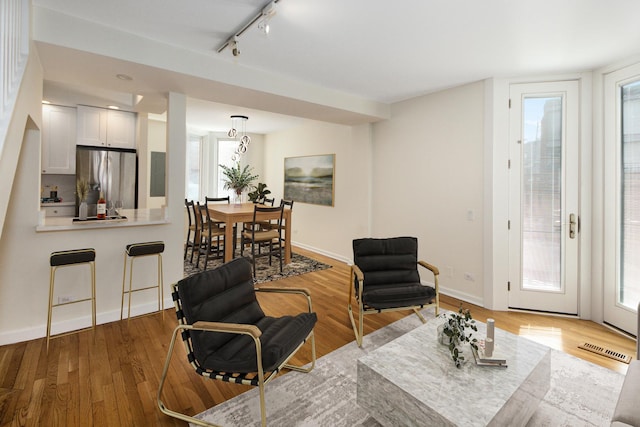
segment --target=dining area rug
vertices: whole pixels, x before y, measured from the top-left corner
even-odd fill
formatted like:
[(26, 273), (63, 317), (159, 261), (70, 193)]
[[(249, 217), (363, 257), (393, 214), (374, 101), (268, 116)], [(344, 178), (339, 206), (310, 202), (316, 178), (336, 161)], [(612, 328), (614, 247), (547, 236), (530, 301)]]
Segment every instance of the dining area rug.
[[(331, 266), (308, 257), (292, 252), (291, 257), (291, 262), (288, 264), (283, 264), (283, 269), (281, 273), (279, 270), (279, 261), (276, 257), (272, 259), (272, 265), (269, 265), (268, 257), (258, 258), (256, 261), (256, 276), (254, 279), (254, 283), (258, 284), (290, 277), (331, 268)], [(184, 278), (193, 274), (201, 272), (204, 264), (203, 256), (198, 267), (195, 264), (198, 255), (193, 256), (194, 264), (190, 262), (191, 251), (189, 251), (184, 262)], [(222, 260), (217, 259), (215, 260), (209, 260), (207, 264), (207, 270), (212, 269), (222, 265)]]
[[(422, 324), (416, 316), (408, 316), (364, 337), (363, 348), (359, 348), (354, 341), (349, 343), (318, 360), (314, 369), (309, 374), (290, 372), (280, 376), (266, 386), (265, 395), (268, 425), (282, 427), (312, 427), (321, 426), (334, 427), (345, 426), (376, 427), (381, 425), (356, 403), (357, 359)], [(624, 379), (623, 375), (556, 350), (551, 349), (551, 388), (526, 426), (608, 426)], [(260, 410), (258, 389), (254, 388), (201, 413), (195, 417), (227, 427), (260, 426)], [(430, 307), (421, 311), (427, 319), (435, 317)], [(464, 404), (464, 396), (460, 396), (460, 404)]]

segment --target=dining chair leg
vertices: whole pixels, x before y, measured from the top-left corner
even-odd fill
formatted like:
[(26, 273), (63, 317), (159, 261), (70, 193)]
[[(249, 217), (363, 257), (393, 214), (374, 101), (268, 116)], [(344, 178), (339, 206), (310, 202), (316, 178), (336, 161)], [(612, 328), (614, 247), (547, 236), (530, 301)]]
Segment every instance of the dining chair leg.
[[(190, 259), (190, 263), (193, 264), (193, 260), (194, 254), (196, 250), (196, 241), (200, 241), (199, 240), (197, 233), (194, 233), (193, 243), (192, 248)], [(199, 246), (198, 244), (197, 249), (199, 252)]]
[(251, 244), (252, 261), (253, 269), (253, 273), (254, 279), (256, 276), (256, 264), (255, 260), (256, 256), (255, 251), (255, 245), (253, 241)]
[(212, 244), (211, 243), (211, 239), (207, 239), (206, 250), (204, 256), (204, 264), (203, 271), (206, 271), (209, 257), (210, 252), (211, 254), (212, 247), (211, 249)]
[(201, 256), (202, 246), (203, 244), (201, 240), (199, 241), (198, 250), (198, 254), (196, 260), (196, 268), (199, 268), (200, 256)]

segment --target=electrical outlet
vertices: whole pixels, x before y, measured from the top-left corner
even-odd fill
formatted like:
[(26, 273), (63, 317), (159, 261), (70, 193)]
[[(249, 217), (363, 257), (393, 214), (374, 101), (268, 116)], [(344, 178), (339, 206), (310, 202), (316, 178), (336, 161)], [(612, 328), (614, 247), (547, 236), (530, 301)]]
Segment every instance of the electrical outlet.
[(468, 272), (465, 272), (464, 275), (464, 279), (468, 281), (474, 281), (474, 278), (472, 274)]
[(449, 266), (446, 266), (445, 269), (445, 276), (451, 278), (453, 277), (453, 267)]
[(62, 304), (69, 303), (73, 301), (73, 297), (69, 296), (59, 296), (58, 299), (58, 304)]
[(475, 219), (475, 211), (473, 209), (469, 209), (467, 212), (467, 220), (470, 221), (474, 221)]

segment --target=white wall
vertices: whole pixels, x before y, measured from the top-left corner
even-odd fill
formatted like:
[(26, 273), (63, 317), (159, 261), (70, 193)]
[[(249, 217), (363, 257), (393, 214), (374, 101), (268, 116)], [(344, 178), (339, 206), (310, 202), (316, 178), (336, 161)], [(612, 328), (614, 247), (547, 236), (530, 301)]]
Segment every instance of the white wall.
[[(419, 237), (419, 258), (440, 267), (440, 285), (444, 292), (481, 305), (483, 298), (483, 179), (484, 169), (483, 154), (484, 84), (479, 82), (393, 104), (391, 119), (379, 122), (373, 125), (372, 202), (372, 237), (380, 237), (409, 235)], [(466, 272), (473, 276), (473, 281), (465, 280)], [(428, 274), (423, 274), (423, 280), (432, 281)]]
[(284, 158), (311, 155), (335, 154), (335, 170), (334, 207), (315, 205), (296, 202), (293, 207), (292, 224), (292, 244), (308, 248), (345, 261), (352, 259), (352, 239), (369, 236), (369, 223), (371, 164), (370, 125), (354, 127), (317, 122), (309, 122), (309, 124), (293, 129), (270, 134), (265, 137), (264, 164), (264, 181), (278, 202), (283, 197), (284, 179)]
[[(440, 282), (444, 292), (481, 305), (483, 300), (483, 264), (484, 84), (480, 82), (393, 104), (391, 119), (360, 127), (352, 127), (316, 122), (294, 129), (267, 135), (264, 156), (265, 181), (277, 200), (283, 196), (284, 157), (336, 153), (335, 187), (335, 207), (329, 207), (298, 203), (294, 205), (292, 241), (296, 244), (347, 261), (352, 260), (352, 242), (353, 238), (411, 235), (419, 238), (420, 258), (437, 265), (441, 269)], [(469, 273), (475, 281), (465, 280), (465, 273)], [(425, 273), (422, 280), (432, 281), (432, 277)], [(469, 221), (469, 210), (473, 218)]]
[[(17, 96), (12, 116), (9, 122), (5, 141), (0, 156), (0, 182), (4, 191), (0, 191), (0, 238), (6, 226), (5, 220), (10, 200), (10, 189), (13, 183), (19, 155), (25, 129), (29, 120), (33, 120), (32, 127), (41, 128), (42, 118), (42, 67), (35, 48), (31, 45), (30, 52), (22, 82)], [(32, 166), (40, 171), (40, 159)]]

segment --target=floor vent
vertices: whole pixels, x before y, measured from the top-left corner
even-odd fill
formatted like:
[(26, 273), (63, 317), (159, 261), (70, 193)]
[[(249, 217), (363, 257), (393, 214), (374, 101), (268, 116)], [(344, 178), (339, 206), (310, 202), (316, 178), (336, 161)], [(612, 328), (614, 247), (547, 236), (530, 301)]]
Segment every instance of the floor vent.
[(604, 356), (608, 357), (621, 362), (629, 364), (631, 360), (631, 356), (615, 351), (608, 349), (593, 344), (587, 343), (578, 346), (578, 348), (582, 349)]

